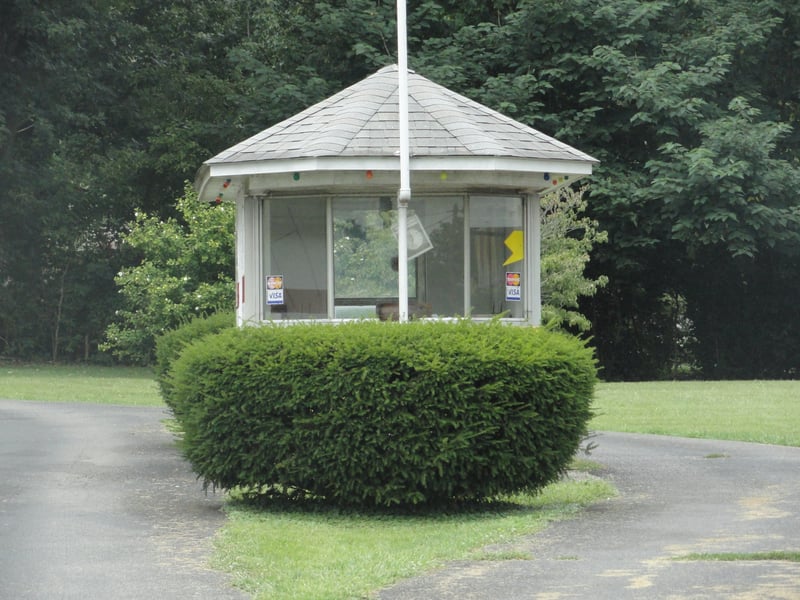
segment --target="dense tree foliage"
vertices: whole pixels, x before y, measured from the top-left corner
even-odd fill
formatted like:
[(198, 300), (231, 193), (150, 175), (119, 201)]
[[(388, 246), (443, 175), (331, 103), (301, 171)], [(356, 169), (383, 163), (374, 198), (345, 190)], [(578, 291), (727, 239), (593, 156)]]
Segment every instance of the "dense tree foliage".
[(137, 211), (135, 218), (122, 238), (122, 243), (139, 258), (136, 264), (124, 268), (114, 277), (123, 299), (113, 321), (108, 328), (105, 348), (124, 361), (147, 365), (153, 361), (156, 337), (194, 318), (234, 307), (234, 208), (231, 204), (209, 205), (199, 202), (194, 191), (188, 188), (176, 204), (178, 217), (162, 219), (155, 215)]
[(119, 236), (136, 208), (169, 211), (185, 180), (220, 142), (225, 125), (225, 109), (222, 79), (225, 67), (215, 60), (225, 54), (223, 31), (224, 3), (145, 3), (110, 0), (84, 0), (75, 3), (13, 0), (0, 6), (0, 293), (0, 353), (21, 357), (87, 358), (95, 352), (119, 300), (114, 283), (115, 273), (131, 258), (121, 251)]
[[(669, 376), (674, 362), (692, 357), (705, 376), (789, 376), (798, 374), (800, 350), (800, 203), (797, 199), (800, 98), (800, 6), (793, 0), (488, 0), (408, 0), (410, 65), (423, 75), (595, 155), (602, 161), (588, 193), (588, 214), (609, 237), (592, 251), (589, 280), (608, 275), (608, 284), (579, 308), (594, 324), (593, 336), (606, 378)], [(66, 3), (42, 0), (9, 0), (0, 7), (0, 351), (17, 356), (80, 357), (92, 354), (120, 301), (114, 292), (113, 275), (135, 260), (118, 241), (136, 208), (168, 218), (183, 184), (203, 160), (236, 141), (294, 113), (395, 60), (394, 0), (179, 0), (171, 3), (94, 0)]]
[(591, 322), (578, 310), (580, 298), (592, 297), (609, 282), (604, 274), (593, 278), (586, 277), (586, 268), (594, 245), (607, 242), (607, 232), (598, 230), (598, 222), (586, 215), (587, 203), (584, 197), (587, 185), (576, 189), (565, 188), (556, 193), (547, 194), (542, 197), (542, 225), (541, 260), (542, 311), (543, 321), (549, 325), (563, 327), (585, 332), (590, 330)]

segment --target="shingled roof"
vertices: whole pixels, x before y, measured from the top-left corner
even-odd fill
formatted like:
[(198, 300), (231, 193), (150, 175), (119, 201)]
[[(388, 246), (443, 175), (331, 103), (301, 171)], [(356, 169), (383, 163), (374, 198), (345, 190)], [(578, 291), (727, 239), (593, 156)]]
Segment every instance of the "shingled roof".
[[(288, 119), (269, 128), (231, 147), (209, 160), (206, 164), (318, 157), (396, 156), (399, 148), (398, 115), (398, 67), (392, 64), (378, 72)], [(410, 146), (412, 156), (480, 156), (589, 161), (596, 162), (593, 158), (559, 141), (450, 90), (410, 71), (408, 84), (409, 104)]]
[[(195, 184), (201, 200), (210, 201), (243, 193), (254, 195), (284, 190), (323, 189), (365, 190), (396, 185), (399, 163), (398, 66), (392, 65), (289, 118), (225, 150), (204, 163), (199, 172)], [(492, 186), (496, 189), (512, 189), (539, 192), (565, 185), (592, 172), (594, 158), (555, 139), (409, 71), (409, 119), (412, 187), (438, 190)]]

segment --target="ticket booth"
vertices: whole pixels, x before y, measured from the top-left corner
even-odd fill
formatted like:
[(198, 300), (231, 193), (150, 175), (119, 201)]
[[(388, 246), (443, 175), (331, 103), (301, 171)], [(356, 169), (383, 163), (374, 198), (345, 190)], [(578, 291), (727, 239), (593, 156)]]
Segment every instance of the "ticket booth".
[[(240, 325), (276, 321), (334, 321), (365, 318), (392, 319), (398, 314), (398, 244), (397, 193), (399, 184), (397, 66), (390, 66), (312, 107), (232, 147), (204, 163), (195, 182), (202, 202), (236, 202), (237, 321)], [(591, 174), (594, 158), (409, 71), (410, 168), (412, 193), (407, 216), (408, 302), (410, 318), (444, 318), (468, 316), (474, 319), (502, 318), (514, 323), (539, 325), (541, 317), (540, 270), (540, 196)]]

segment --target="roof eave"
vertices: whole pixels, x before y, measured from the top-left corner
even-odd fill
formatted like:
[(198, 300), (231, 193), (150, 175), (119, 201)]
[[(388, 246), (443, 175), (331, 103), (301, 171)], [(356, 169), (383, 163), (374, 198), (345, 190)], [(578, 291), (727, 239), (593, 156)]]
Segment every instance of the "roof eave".
[[(399, 170), (399, 156), (326, 156), (313, 157), (227, 162), (206, 162), (198, 172), (198, 180), (203, 177), (231, 177), (249, 175), (273, 174), (318, 171)], [(412, 156), (410, 160), (412, 170), (441, 170), (486, 172), (498, 170), (529, 173), (546, 172), (559, 172), (581, 174), (591, 174), (593, 165), (600, 162), (593, 158), (581, 159), (550, 158), (468, 155), (450, 155), (446, 156)]]
[[(211, 202), (218, 198), (229, 199), (242, 191), (246, 194), (259, 195), (271, 193), (296, 193), (318, 191), (330, 193), (359, 191), (365, 193), (396, 188), (399, 183), (399, 157), (343, 157), (339, 156), (295, 159), (222, 163), (208, 162), (198, 171), (195, 187), (201, 200)], [(595, 160), (568, 160), (480, 156), (428, 156), (411, 158), (412, 184), (418, 191), (463, 191), (477, 188), (541, 193), (569, 185), (591, 173)]]

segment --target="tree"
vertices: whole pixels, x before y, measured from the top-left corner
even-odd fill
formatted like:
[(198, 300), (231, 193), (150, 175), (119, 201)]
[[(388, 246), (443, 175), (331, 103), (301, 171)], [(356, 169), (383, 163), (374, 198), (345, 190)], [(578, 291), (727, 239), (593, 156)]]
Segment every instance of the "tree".
[(234, 207), (226, 203), (209, 206), (199, 202), (195, 192), (187, 186), (184, 196), (178, 200), (176, 206), (178, 217), (164, 220), (153, 214), (138, 212), (127, 234), (123, 235), (123, 244), (136, 259), (133, 265), (122, 269), (115, 278), (122, 298), (122, 307), (117, 311), (115, 321), (108, 326), (106, 349), (112, 351), (119, 359), (142, 364), (151, 364), (153, 357), (155, 337), (187, 321), (192, 317), (210, 314), (220, 310), (233, 308), (234, 294)]
[[(495, 106), (504, 101), (509, 113), (602, 159), (588, 197), (590, 214), (609, 235), (609, 243), (595, 248), (588, 275), (608, 274), (610, 284), (580, 305), (594, 324), (594, 339), (606, 377), (642, 378), (667, 375), (681, 335), (674, 298), (684, 298), (696, 328), (698, 356), (732, 355), (715, 363), (702, 360), (706, 375), (718, 374), (713, 364), (727, 364), (726, 373), (754, 376), (764, 372), (729, 342), (720, 347), (719, 326), (711, 326), (731, 288), (723, 285), (712, 292), (697, 270), (712, 268), (735, 275), (743, 311), (758, 315), (767, 301), (776, 315), (797, 279), (789, 268), (771, 269), (773, 296), (747, 294), (746, 288), (765, 284), (744, 261), (788, 263), (800, 247), (796, 197), (798, 86), (796, 70), (781, 66), (797, 59), (798, 7), (787, 1), (646, 2), (623, 0), (599, 4), (585, 0), (514, 3), (498, 22), (466, 26), (454, 38), (469, 45), (452, 49), (451, 54), (467, 57), (452, 68), (454, 85), (476, 91), (467, 94)], [(777, 362), (769, 372), (786, 375), (796, 371), (797, 346), (782, 357), (768, 350), (773, 343), (767, 329), (752, 320), (735, 324), (750, 344), (751, 351), (772, 356)], [(794, 332), (800, 325), (796, 310), (783, 311), (785, 324)], [(714, 267), (701, 259), (714, 256)]]
[(578, 310), (580, 298), (593, 296), (609, 282), (607, 276), (586, 277), (585, 269), (594, 245), (607, 242), (607, 233), (599, 230), (597, 221), (586, 215), (587, 203), (583, 196), (587, 189), (585, 185), (578, 189), (565, 188), (556, 193), (546, 194), (542, 199), (542, 272), (541, 276), (543, 311), (543, 321), (585, 332), (591, 328), (591, 322)]
[(100, 338), (114, 312), (116, 296), (112, 278), (121, 266), (118, 235), (137, 207), (166, 216), (173, 208), (167, 200), (180, 194), (183, 182), (205, 158), (224, 145), (229, 129), (226, 89), (221, 77), (227, 72), (227, 42), (238, 29), (232, 22), (240, 15), (222, 1), (157, 3), (122, 0), (87, 0), (71, 3), (9, 1), (0, 6), (0, 224), (0, 353), (23, 358), (85, 358), (95, 354)]
[[(607, 375), (646, 377), (667, 374), (671, 351), (675, 350), (675, 321), (662, 298), (685, 297), (697, 339), (696, 352), (705, 376), (745, 377), (786, 376), (796, 372), (799, 344), (781, 344), (781, 351), (775, 352), (773, 328), (758, 318), (742, 318), (745, 314), (779, 316), (784, 328), (795, 333), (800, 327), (800, 314), (787, 301), (799, 278), (787, 268), (767, 269), (773, 279), (766, 281), (753, 264), (787, 263), (800, 249), (797, 194), (798, 160), (795, 141), (797, 99), (782, 85), (797, 85), (796, 77), (779, 68), (775, 48), (781, 44), (788, 59), (799, 55), (786, 36), (797, 32), (797, 9), (784, 2), (672, 4), (651, 3), (625, 15), (629, 18), (661, 15), (665, 18), (650, 22), (647, 32), (615, 32), (613, 43), (595, 47), (581, 62), (603, 74), (602, 120), (616, 124), (628, 139), (624, 145), (609, 131), (612, 153), (610, 167), (622, 166), (615, 176), (606, 168), (592, 194), (595, 216), (610, 230), (612, 254), (601, 248), (594, 266), (623, 284), (615, 289), (629, 300), (642, 299), (623, 313), (610, 310), (618, 300), (599, 293), (594, 313), (618, 318), (616, 323), (602, 322), (595, 335)], [(608, 369), (614, 328), (639, 352), (620, 362), (621, 371)], [(770, 366), (753, 356), (770, 357)], [(649, 365), (640, 358), (657, 357)], [(726, 314), (732, 319), (721, 322), (719, 316)], [(772, 293), (752, 293), (759, 288)], [(663, 315), (656, 323), (651, 315)]]
[(108, 2), (97, 1), (74, 4), (57, 4), (46, 9), (32, 2), (5, 2), (0, 10), (0, 58), (2, 81), (0, 88), (0, 218), (0, 352), (26, 357), (45, 356), (57, 361), (64, 353), (72, 357), (84, 357), (93, 350), (103, 325), (96, 312), (85, 310), (90, 303), (98, 313), (108, 309), (109, 279), (114, 270), (113, 241), (114, 200), (100, 194), (94, 185), (98, 179), (97, 158), (102, 145), (103, 115), (110, 95), (105, 83), (114, 70), (111, 61), (98, 63), (95, 54), (104, 55), (99, 45), (110, 24), (107, 18)]

